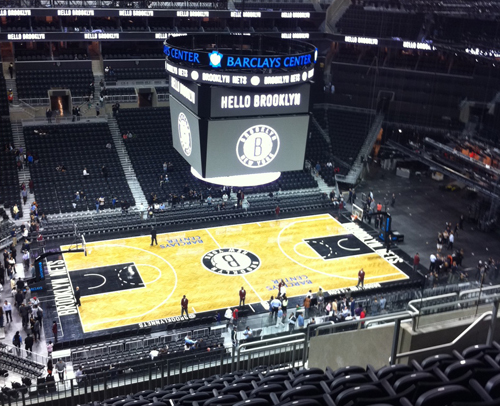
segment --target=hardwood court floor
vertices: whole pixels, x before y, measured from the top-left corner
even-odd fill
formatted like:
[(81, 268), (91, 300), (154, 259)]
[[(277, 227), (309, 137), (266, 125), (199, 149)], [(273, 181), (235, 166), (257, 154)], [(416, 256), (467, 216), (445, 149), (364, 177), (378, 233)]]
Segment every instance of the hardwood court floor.
[(362, 243), (329, 214), (319, 215), (186, 231), (158, 235), (158, 246), (150, 247), (150, 236), (92, 242), (87, 245), (88, 256), (78, 253), (65, 254), (64, 259), (74, 287), (77, 282), (82, 292), (80, 318), (84, 332), (96, 331), (181, 315), (180, 301), (184, 294), (189, 298), (189, 313), (221, 309), (239, 305), (238, 291), (243, 285), (247, 292), (246, 304), (266, 301), (277, 292), (277, 281), (283, 278), (287, 283), (287, 293), (289, 297), (305, 294), (310, 289), (315, 293), (320, 286), (325, 290), (356, 286), (358, 270), (362, 267), (366, 273), (365, 283), (383, 282), (409, 278), (404, 273)]

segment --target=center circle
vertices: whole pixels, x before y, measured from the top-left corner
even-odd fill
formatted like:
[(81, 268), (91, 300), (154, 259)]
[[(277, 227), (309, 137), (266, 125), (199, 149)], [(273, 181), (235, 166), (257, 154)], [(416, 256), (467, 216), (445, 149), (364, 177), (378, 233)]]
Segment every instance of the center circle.
[(260, 267), (261, 263), (260, 259), (253, 253), (246, 250), (234, 248), (222, 248), (210, 251), (203, 255), (201, 262), (204, 267), (209, 271), (218, 275), (235, 276), (245, 275), (256, 271)]

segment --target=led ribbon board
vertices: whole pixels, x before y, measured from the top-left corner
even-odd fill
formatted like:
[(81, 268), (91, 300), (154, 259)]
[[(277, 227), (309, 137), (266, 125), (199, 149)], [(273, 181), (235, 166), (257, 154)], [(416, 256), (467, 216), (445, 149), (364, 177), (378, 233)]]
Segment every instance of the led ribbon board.
[(199, 68), (215, 70), (247, 71), (258, 70), (275, 70), (296, 71), (305, 70), (313, 66), (317, 59), (317, 49), (311, 44), (295, 40), (283, 40), (272, 37), (254, 36), (246, 37), (227, 35), (191, 35), (180, 37), (170, 38), (165, 41), (163, 50), (169, 62), (194, 68)]

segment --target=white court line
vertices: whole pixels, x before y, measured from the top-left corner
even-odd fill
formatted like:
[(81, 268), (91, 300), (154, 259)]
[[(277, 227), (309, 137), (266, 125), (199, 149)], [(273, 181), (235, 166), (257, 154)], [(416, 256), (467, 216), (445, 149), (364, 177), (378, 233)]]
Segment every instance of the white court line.
[[(175, 282), (174, 286), (172, 290), (165, 300), (164, 300), (156, 306), (146, 312), (139, 315), (130, 316), (117, 319), (107, 320), (92, 323), (88, 323), (89, 326), (93, 326), (101, 324), (120, 321), (140, 318), (154, 311), (166, 303), (171, 297), (175, 291), (177, 287), (178, 280), (176, 271), (171, 264), (159, 255), (147, 250), (140, 248), (131, 246), (115, 244), (103, 244), (98, 247), (105, 247), (107, 246), (127, 248), (138, 250), (154, 256), (167, 264), (172, 270), (175, 276)], [(129, 323), (132, 324), (138, 324), (136, 323)], [(82, 329), (84, 327), (82, 323)]]
[[(254, 292), (257, 296), (261, 302), (265, 302), (264, 301), (253, 287), (248, 281), (244, 275), (238, 275), (241, 276)], [(205, 230), (219, 248), (219, 249), (223, 248), (221, 246), (215, 239), (208, 229), (205, 229)]]
[(338, 247), (344, 250), (349, 251), (360, 251), (360, 248), (351, 248), (343, 247), (340, 243), (344, 241), (348, 241), (348, 238), (344, 238), (337, 241), (337, 243)]
[[(277, 220), (277, 219), (261, 221), (259, 222), (240, 223), (224, 226), (211, 227), (208, 229), (212, 229), (245, 225), (254, 224), (261, 226), (260, 222), (261, 223), (281, 222), (285, 221), (289, 221), (297, 219), (302, 219), (311, 217), (315, 217), (328, 216), (323, 218), (313, 219), (314, 220), (318, 220), (335, 219), (328, 213), (322, 214), (305, 216), (286, 218)], [(97, 241), (93, 241), (85, 244), (88, 247), (105, 241), (109, 242), (125, 240), (140, 238), (145, 238), (149, 239), (151, 235), (147, 234), (148, 235), (143, 235), (111, 239), (105, 239)], [(205, 227), (201, 227), (203, 228), (187, 229), (167, 233), (157, 234), (158, 237), (178, 234), (185, 233), (190, 233), (196, 231), (209, 230)], [(71, 246), (71, 244), (67, 244), (60, 247), (62, 248)], [(343, 225), (341, 223), (337, 222), (338, 224)]]
[[(145, 286), (138, 286), (136, 287), (131, 284), (129, 284), (130, 288), (122, 290), (122, 292), (127, 291), (132, 291), (140, 289), (146, 289), (146, 284), (145, 284), (139, 271), (138, 273), (142, 283)], [(114, 291), (104, 292), (95, 294), (91, 294), (83, 296), (81, 297), (97, 297), (97, 296), (114, 294), (121, 291), (117, 290), (116, 290)], [(103, 266), (101, 266), (95, 266), (92, 268), (99, 268)], [(72, 271), (67, 271), (70, 272), (74, 272), (79, 270), (74, 270)], [(137, 267), (137, 266), (134, 262), (133, 265)], [(117, 265), (123, 265), (121, 264), (114, 264)], [(122, 280), (119, 278), (118, 276), (119, 280)], [(124, 281), (127, 283), (128, 285), (128, 282)], [(114, 265), (109, 265), (112, 266)]]
[[(69, 275), (69, 271), (65, 258), (65, 253), (62, 254), (63, 261), (64, 261), (68, 276), (68, 278), (71, 288), (71, 292), (74, 294), (75, 291), (73, 287), (71, 278)], [(76, 305), (76, 298), (75, 300), (75, 305), (82, 329), (83, 333), (85, 333), (85, 331), (84, 326), (82, 322), (80, 313), (79, 306)], [(57, 310), (57, 306), (56, 309), (56, 311), (58, 314)]]
[(195, 313), (197, 313), (194, 307), (192, 307), (193, 313), (197, 314)]
[(309, 267), (303, 264), (302, 264), (289, 256), (284, 250), (281, 245), (280, 238), (282, 233), (289, 227), (295, 224), (299, 223), (315, 221), (320, 220), (326, 220), (324, 219), (307, 219), (309, 220), (305, 220), (294, 222), (293, 222), (282, 228), (278, 236), (277, 240), (278, 246), (280, 249), (283, 255), (284, 255), (290, 260), (298, 265), (311, 271), (331, 277), (342, 279), (351, 280), (357, 280), (357, 278), (346, 277), (338, 275), (334, 275), (323, 272)]
[[(162, 274), (161, 270), (157, 267), (153, 265), (147, 264), (135, 264), (136, 267), (143, 266), (155, 268), (159, 273), (159, 276), (154, 280), (150, 282), (146, 283), (143, 280), (143, 284), (146, 286), (155, 282), (161, 278)], [(142, 275), (141, 278), (142, 280)]]
[[(289, 256), (284, 250), (281, 245), (280, 238), (282, 234), (286, 229), (295, 224), (306, 222), (319, 221), (326, 220), (324, 219), (312, 218), (314, 219), (309, 219), (293, 222), (284, 227), (280, 232), (277, 239), (278, 245), (283, 255), (284, 255), (293, 262), (302, 267), (311, 271), (331, 277), (348, 280), (357, 280), (357, 276), (356, 278), (347, 277), (338, 275), (333, 275), (311, 268), (306, 265), (302, 264)], [(364, 279), (373, 279), (382, 278), (387, 276), (402, 275), (409, 279), (409, 278), (404, 272), (400, 270), (394, 265), (389, 262), (389, 261), (378, 254), (370, 247), (374, 254), (383, 259), (390, 265), (396, 269), (399, 272), (395, 274), (379, 275), (375, 277), (367, 278)], [(336, 222), (342, 226), (336, 219), (330, 216), (331, 219)], [(356, 239), (357, 237), (353, 233), (349, 233), (349, 235), (353, 235)], [(370, 255), (370, 253), (365, 254), (358, 254), (361, 255)], [(351, 258), (352, 256), (348, 257)]]
[(82, 276), (96, 276), (101, 277), (104, 281), (100, 285), (92, 287), (88, 287), (87, 289), (95, 289), (100, 287), (106, 284), (107, 280), (103, 275), (97, 274), (85, 274)]
[[(305, 244), (306, 242), (304, 241), (302, 241), (295, 244), (294, 248), (294, 252), (298, 255), (305, 258), (312, 259), (323, 259), (318, 253), (317, 256), (313, 257), (304, 255), (298, 252), (297, 251), (296, 249), (297, 245), (301, 244)], [(315, 252), (317, 251), (312, 250)]]

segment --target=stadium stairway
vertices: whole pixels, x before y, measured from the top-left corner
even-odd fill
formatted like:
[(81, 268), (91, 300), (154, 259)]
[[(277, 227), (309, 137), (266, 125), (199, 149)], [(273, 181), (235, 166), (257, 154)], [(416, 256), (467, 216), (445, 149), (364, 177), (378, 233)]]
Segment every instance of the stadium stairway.
[(5, 82), (6, 80), (6, 85), (7, 89), (12, 89), (14, 97), (14, 101), (13, 102), (14, 105), (19, 105), (19, 102), (17, 88), (15, 79), (10, 79), (10, 76), (6, 76)]
[[(328, 186), (326, 182), (320, 177), (322, 176), (316, 176), (315, 179), (318, 185), (319, 190), (323, 193), (324, 193), (328, 196), (332, 189), (332, 187)], [(337, 195), (337, 191), (336, 189), (336, 193)]]
[[(14, 143), (14, 147), (26, 151), (25, 140), (24, 141), (23, 129), (21, 121), (11, 121), (11, 125)], [(23, 217), (16, 221), (14, 221), (16, 225), (20, 225), (29, 220), (30, 204), (34, 199), (33, 195), (28, 195), (27, 203), (22, 205), (22, 209)], [(29, 167), (26, 161), (24, 167), (18, 172), (19, 180), (19, 185), (25, 182), (26, 188), (28, 188), (28, 184), (31, 177)], [(21, 191), (19, 188), (19, 192), (21, 195)], [(21, 201), (22, 203), (22, 196)]]
[(136, 207), (140, 207), (142, 203), (146, 207), (148, 206), (146, 198), (137, 178), (122, 138), (116, 119), (111, 114), (108, 120), (108, 124), (120, 162), (124, 171), (128, 184), (136, 203)]
[(338, 31), (336, 27), (337, 22), (341, 19), (345, 12), (352, 4), (351, 0), (339, 0), (331, 2), (329, 6), (326, 13), (325, 26), (325, 32), (332, 33), (337, 33)]

